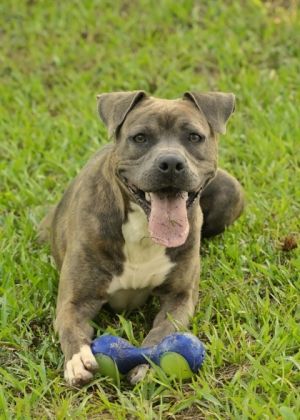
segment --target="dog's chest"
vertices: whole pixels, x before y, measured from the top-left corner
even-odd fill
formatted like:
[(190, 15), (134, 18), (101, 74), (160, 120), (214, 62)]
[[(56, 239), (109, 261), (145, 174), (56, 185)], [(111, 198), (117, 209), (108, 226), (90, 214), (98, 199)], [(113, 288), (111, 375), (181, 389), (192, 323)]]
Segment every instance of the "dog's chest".
[(175, 264), (170, 259), (166, 254), (164, 247), (154, 243), (149, 235), (147, 218), (142, 209), (138, 205), (134, 204), (132, 206), (133, 211), (129, 213), (127, 222), (122, 227), (123, 236), (125, 241), (124, 250), (125, 259), (123, 273), (119, 276), (113, 278), (108, 290), (108, 294), (111, 295), (122, 290), (135, 289), (152, 289), (158, 286), (165, 280), (166, 276)]

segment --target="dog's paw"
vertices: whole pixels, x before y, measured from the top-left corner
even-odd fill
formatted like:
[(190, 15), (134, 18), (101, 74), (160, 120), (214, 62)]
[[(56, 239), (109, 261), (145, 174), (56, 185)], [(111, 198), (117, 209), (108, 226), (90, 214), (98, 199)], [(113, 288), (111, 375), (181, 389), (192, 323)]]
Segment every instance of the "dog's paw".
[(130, 371), (127, 376), (128, 379), (131, 384), (134, 385), (144, 379), (148, 370), (149, 370), (149, 365), (145, 364), (143, 364), (137, 366), (131, 370)]
[(98, 369), (98, 365), (96, 360), (90, 348), (87, 344), (81, 347), (81, 348), (79, 353), (74, 354), (70, 360), (66, 364), (64, 374), (65, 379), (68, 384), (73, 386), (82, 385), (90, 381), (93, 377), (93, 373)]

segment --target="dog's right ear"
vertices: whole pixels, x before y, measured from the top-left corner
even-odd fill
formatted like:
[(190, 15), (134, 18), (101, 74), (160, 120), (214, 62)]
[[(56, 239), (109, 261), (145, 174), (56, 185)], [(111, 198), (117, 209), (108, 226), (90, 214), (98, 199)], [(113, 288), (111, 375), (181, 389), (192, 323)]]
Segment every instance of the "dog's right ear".
[(129, 92), (120, 92), (106, 93), (97, 95), (98, 107), (98, 111), (100, 116), (102, 120), (108, 128), (109, 136), (117, 135), (118, 131), (125, 120), (128, 114), (140, 100), (147, 96), (144, 91), (131, 91)]

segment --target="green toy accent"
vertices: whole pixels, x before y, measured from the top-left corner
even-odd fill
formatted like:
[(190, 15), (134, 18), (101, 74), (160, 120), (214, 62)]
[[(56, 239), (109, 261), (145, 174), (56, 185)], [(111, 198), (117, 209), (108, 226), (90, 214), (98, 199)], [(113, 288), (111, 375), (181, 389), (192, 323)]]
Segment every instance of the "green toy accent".
[(108, 377), (112, 378), (113, 382), (117, 385), (120, 381), (120, 378), (124, 375), (121, 375), (118, 369), (116, 364), (111, 357), (108, 356), (103, 354), (98, 354), (95, 356), (98, 364), (99, 368), (98, 372), (102, 375), (100, 376)]
[(193, 373), (189, 366), (189, 365), (185, 358), (181, 355), (175, 352), (167, 352), (160, 358), (160, 366), (165, 373), (169, 376), (172, 376), (178, 379), (184, 380), (192, 377)]

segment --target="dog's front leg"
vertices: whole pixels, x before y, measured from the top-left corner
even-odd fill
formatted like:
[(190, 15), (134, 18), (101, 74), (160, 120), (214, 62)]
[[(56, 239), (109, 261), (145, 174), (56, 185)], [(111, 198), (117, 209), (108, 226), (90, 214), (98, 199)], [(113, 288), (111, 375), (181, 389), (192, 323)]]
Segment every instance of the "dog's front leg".
[(143, 346), (149, 346), (157, 344), (166, 336), (176, 331), (187, 327), (190, 319), (194, 313), (196, 301), (193, 295), (194, 289), (193, 291), (174, 293), (174, 296), (167, 296), (162, 303), (160, 312), (157, 315), (154, 321), (153, 326), (143, 342)]
[(91, 351), (90, 347), (93, 331), (90, 322), (97, 314), (104, 302), (103, 295), (105, 280), (101, 279), (101, 272), (87, 261), (83, 261), (82, 255), (74, 255), (70, 254), (65, 257), (61, 272), (57, 306), (57, 313), (55, 323), (55, 329), (58, 333), (61, 346), (65, 359), (64, 377), (70, 385), (81, 385), (91, 380), (98, 366), (96, 360)]
[[(198, 298), (199, 282), (199, 269), (195, 268), (191, 284), (188, 284), (184, 281), (176, 281), (172, 284), (164, 286), (158, 292), (160, 298), (161, 306), (160, 310), (155, 319), (152, 328), (144, 340), (142, 344), (143, 347), (151, 346), (157, 344), (166, 336), (178, 330), (178, 329), (187, 327), (190, 319), (193, 315)], [(140, 365), (131, 370), (128, 375), (129, 380), (133, 385), (144, 378), (150, 366), (146, 365)], [(186, 285), (185, 289), (178, 288), (178, 284)]]

